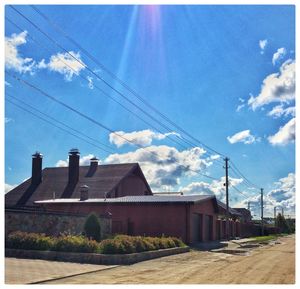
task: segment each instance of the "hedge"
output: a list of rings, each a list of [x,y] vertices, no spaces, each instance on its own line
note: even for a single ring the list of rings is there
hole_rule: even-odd
[[[100,242],[93,240],[81,235],[77,236],[71,235],[62,235],[58,237],[46,236],[45,234],[29,233],[17,231],[10,233],[6,239],[6,247],[15,249],[40,250],[71,252],[93,253],[114,254],[126,254],[163,249],[186,246],[180,239],[173,237],[145,237],[139,236],[117,235],[109,239],[105,239]]]

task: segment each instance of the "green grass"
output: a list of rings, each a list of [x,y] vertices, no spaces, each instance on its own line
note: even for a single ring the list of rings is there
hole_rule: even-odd
[[[278,238],[280,236],[278,235],[269,235],[267,236],[259,236],[252,238],[255,240],[253,241],[260,242],[264,242],[274,240]]]

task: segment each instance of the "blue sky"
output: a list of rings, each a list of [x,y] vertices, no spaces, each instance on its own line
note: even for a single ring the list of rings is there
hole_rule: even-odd
[[[295,194],[295,13],[294,6],[139,6],[35,6],[80,45],[83,50],[57,32],[53,27],[30,6],[14,6],[17,11],[6,5],[5,16],[18,25],[19,29],[6,19],[5,26],[6,67],[5,140],[5,180],[7,190],[31,176],[31,154],[38,150],[44,155],[43,167],[66,165],[67,153],[70,148],[76,147],[80,150],[83,164],[87,164],[92,154],[98,156],[102,163],[139,161],[154,191],[169,190],[181,190],[185,193],[215,193],[220,199],[224,198],[222,157],[217,158],[214,152],[205,152],[199,144],[188,145],[182,142],[183,133],[168,123],[168,128],[159,125],[165,121],[140,101],[86,55],[86,50],[150,104],[203,143],[229,158],[250,182],[265,189],[266,201],[266,210],[270,215],[274,205],[283,205],[289,214],[294,214]],[[20,100],[67,125],[94,139],[94,144],[101,146],[100,142],[110,147],[114,155],[60,130],[13,105],[11,101],[24,107]],[[231,182],[243,195],[231,187],[230,191],[231,205],[245,206],[248,200],[252,201],[254,213],[258,212],[259,190],[253,188],[240,176],[230,169]],[[63,107],[41,94],[16,80],[11,75],[19,77],[117,132],[116,136]],[[106,85],[100,77],[159,122],[155,122]],[[141,121],[108,97],[114,98],[147,122]],[[126,142],[120,135],[144,148],[142,149]],[[17,12],[18,11],[38,27],[39,31]],[[50,41],[42,32],[47,33],[59,46]],[[102,94],[99,89],[104,90],[109,97]],[[213,180],[200,174],[210,175]]]

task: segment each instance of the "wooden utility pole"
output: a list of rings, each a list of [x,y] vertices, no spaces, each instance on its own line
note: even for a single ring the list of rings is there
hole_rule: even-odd
[[[274,208],[274,224],[276,227],[276,205]]]
[[[225,178],[226,195],[226,238],[228,241],[230,237],[229,234],[229,192],[228,187],[229,189],[228,174],[228,164],[229,158],[227,157],[226,156],[224,160],[225,162],[225,172],[226,180]]]
[[[261,188],[261,231],[263,237],[264,234],[264,228],[263,213],[263,188]]]

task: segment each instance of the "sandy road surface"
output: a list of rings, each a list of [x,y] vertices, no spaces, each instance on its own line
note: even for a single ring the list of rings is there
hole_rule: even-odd
[[[251,250],[250,256],[240,256],[221,253],[217,253],[198,251],[193,251],[186,253],[147,261],[128,266],[122,266],[102,272],[90,273],[79,276],[62,279],[48,282],[48,284],[155,284],[259,284],[293,284],[295,281],[295,237],[291,236],[278,239],[283,243],[272,246],[268,245],[261,248]]]

